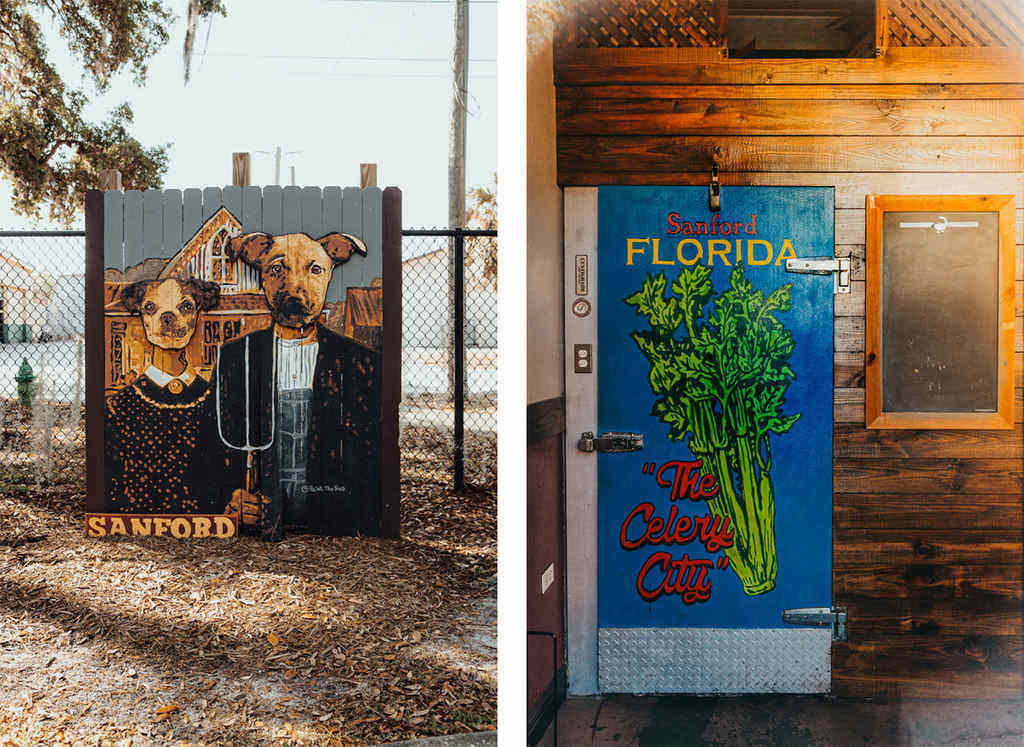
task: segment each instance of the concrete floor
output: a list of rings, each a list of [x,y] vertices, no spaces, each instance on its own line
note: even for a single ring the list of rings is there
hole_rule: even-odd
[[[558,747],[598,745],[657,747],[687,747],[691,745],[820,745],[830,747],[873,745],[970,745],[1004,747],[1024,745],[1024,701],[1005,702],[916,700],[879,702],[812,696],[772,696],[726,697],[652,696],[612,696],[568,699],[559,712]],[[539,746],[554,747],[553,730],[550,726]]]

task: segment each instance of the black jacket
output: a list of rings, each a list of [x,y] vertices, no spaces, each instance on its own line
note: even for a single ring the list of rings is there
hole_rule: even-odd
[[[379,536],[381,531],[380,449],[381,375],[381,354],[318,324],[318,351],[315,365],[308,442],[305,511],[291,519],[290,528],[337,536],[357,534]],[[258,484],[253,486],[272,501],[265,509],[261,531],[267,539],[280,539],[284,529],[284,509],[274,455],[272,424],[274,396],[273,355],[274,332],[270,327],[231,341],[223,347],[219,367],[221,434],[233,445],[247,443],[244,414],[245,350],[248,339],[250,423],[249,443],[270,447],[256,453]],[[232,468],[237,476],[238,487],[244,487],[245,453],[233,450]]]

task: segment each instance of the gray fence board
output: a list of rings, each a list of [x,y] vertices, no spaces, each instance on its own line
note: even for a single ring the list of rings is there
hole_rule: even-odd
[[[143,197],[142,192],[135,190],[126,190],[124,194],[124,254],[125,270],[141,262],[144,257],[143,244]]]
[[[322,195],[320,187],[303,187],[301,194],[302,231],[315,239],[324,235],[323,226],[323,216]]]
[[[281,186],[266,186],[263,191],[262,224],[261,230],[269,234],[279,234],[283,232],[283,191]]]
[[[163,192],[163,229],[162,256],[171,257],[185,244],[182,236],[183,224],[183,215],[182,194],[180,190],[170,189]]]
[[[242,187],[238,186],[225,186],[222,191],[222,196],[223,206],[236,218],[241,220],[242,212]]]
[[[143,257],[162,256],[168,256],[163,251],[163,193],[159,190],[146,190],[143,195]]]
[[[221,189],[216,187],[208,187],[203,189],[202,196],[203,201],[202,212],[204,221],[211,217],[222,205],[222,200]]]
[[[349,287],[357,287],[361,285],[362,281],[364,257],[355,254],[344,264],[336,268],[329,287],[327,297],[329,301],[335,301],[344,300]],[[363,190],[357,187],[346,187],[343,191],[342,214],[342,232],[363,238]]]
[[[190,240],[200,228],[203,222],[202,203],[202,193],[200,189],[196,188],[188,188],[183,191],[183,237],[184,241]]]
[[[124,214],[123,193],[119,191],[106,191],[104,195],[104,267],[124,270]]]
[[[256,186],[249,186],[242,189],[242,211],[239,217],[242,223],[242,227],[243,233],[257,232],[262,230],[262,223],[263,201],[260,187]]]
[[[374,278],[382,277],[382,192],[381,188],[371,187],[363,191],[363,229],[362,237],[367,246],[367,257],[363,263],[362,286],[367,287],[371,285]]]
[[[298,232],[302,230],[301,206],[301,191],[299,187],[295,186],[288,186],[283,189],[283,200],[282,233],[286,234]]]
[[[328,186],[323,189],[322,196],[323,201],[322,210],[323,230],[325,234],[330,232],[341,231],[342,219],[342,191],[340,187],[336,186]]]

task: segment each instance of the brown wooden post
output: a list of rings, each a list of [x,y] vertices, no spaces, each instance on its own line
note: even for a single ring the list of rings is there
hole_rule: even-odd
[[[122,190],[122,179],[120,171],[116,169],[105,169],[100,172],[99,189],[103,191]]]
[[[86,451],[87,475],[86,512],[103,512],[105,503],[104,458],[104,329],[103,306],[104,236],[104,192],[90,189],[85,196],[85,277],[86,389]],[[120,176],[115,170],[119,189]]]
[[[232,155],[232,182],[233,186],[245,187],[250,185],[250,171],[251,157],[249,152],[234,152]]]
[[[383,294],[381,416],[381,532],[384,537],[399,538],[401,525],[400,506],[400,458],[398,444],[398,408],[401,394],[402,278],[401,189],[389,187],[382,192],[382,270]]]
[[[360,163],[360,188],[377,187],[377,163]]]

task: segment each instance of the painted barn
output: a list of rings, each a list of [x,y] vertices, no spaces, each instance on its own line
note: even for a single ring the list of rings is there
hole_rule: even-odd
[[[537,739],[565,694],[815,692],[842,696],[1019,699],[1024,688],[1022,386],[1024,19],[1019,4],[1006,0],[716,0],[577,2],[531,12],[527,82],[528,150],[528,595],[530,724]],[[712,314],[712,298],[754,310],[728,329],[750,356],[736,374],[695,374],[723,319]],[[724,551],[658,529],[671,491],[672,511],[733,519]],[[739,381],[759,381],[757,420],[724,419]],[[764,515],[774,481],[774,531],[759,535],[746,520]],[[780,344],[771,358],[756,352],[758,329]],[[730,514],[731,495],[760,498]],[[661,366],[672,349],[686,365]],[[800,468],[785,488],[787,459]],[[672,469],[689,488],[677,494]]]

